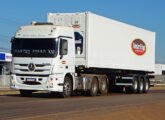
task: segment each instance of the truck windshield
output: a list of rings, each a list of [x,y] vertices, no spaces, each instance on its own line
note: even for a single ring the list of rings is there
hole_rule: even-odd
[[[48,38],[46,39],[26,39],[15,38],[12,43],[12,51],[13,57],[55,57],[57,54],[57,44],[55,40],[55,39]]]

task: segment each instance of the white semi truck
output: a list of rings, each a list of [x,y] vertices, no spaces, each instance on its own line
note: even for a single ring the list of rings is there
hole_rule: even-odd
[[[68,97],[75,91],[85,92],[92,96],[96,96],[98,94],[104,95],[108,93],[108,91],[122,91],[124,87],[127,93],[145,93],[149,90],[150,84],[149,79],[151,78],[150,73],[154,72],[155,58],[155,33],[150,31],[146,30],[130,25],[107,18],[88,12],[83,13],[48,13],[47,23],[40,23],[32,22],[31,25],[21,26],[12,39],[12,50],[13,58],[12,63],[11,88],[20,90],[21,96],[27,96],[31,95],[33,91],[47,91],[59,93],[63,97]]]

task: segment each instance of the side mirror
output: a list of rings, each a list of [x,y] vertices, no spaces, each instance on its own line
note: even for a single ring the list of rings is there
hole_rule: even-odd
[[[68,44],[67,40],[61,39],[60,42],[60,55],[61,55],[60,59],[62,59],[63,55],[67,55],[68,51]]]
[[[13,37],[12,36],[10,43],[11,41],[11,53],[13,53],[13,49],[14,43],[15,38]]]

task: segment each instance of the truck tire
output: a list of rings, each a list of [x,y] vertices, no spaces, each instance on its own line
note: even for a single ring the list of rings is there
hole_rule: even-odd
[[[138,77],[134,76],[132,84],[132,86],[128,87],[125,88],[126,93],[137,93],[138,89]]]
[[[138,85],[138,79],[139,78],[135,77],[133,79],[133,85],[131,87],[131,92],[133,93],[137,93]]]
[[[26,97],[27,97],[31,96],[32,92],[33,91],[27,90],[20,90],[20,92],[21,96]]]
[[[100,82],[100,86],[99,90],[102,96],[103,95],[107,95],[108,93],[108,88],[107,77],[101,77]]]
[[[149,85],[149,80],[150,79],[146,78],[145,79],[143,82],[144,86],[143,89],[143,93],[147,93],[149,89],[150,83]]]
[[[139,94],[143,93],[144,84],[143,80],[144,81],[143,77],[141,76],[139,76],[138,79],[138,84],[137,93],[141,93]]]
[[[89,91],[89,95],[92,96],[96,96],[98,92],[98,82],[97,77],[93,77],[92,80],[91,86]]]
[[[65,98],[70,97],[72,93],[72,85],[71,78],[66,76],[64,79],[63,90],[63,91],[64,92],[60,93],[60,97]]]

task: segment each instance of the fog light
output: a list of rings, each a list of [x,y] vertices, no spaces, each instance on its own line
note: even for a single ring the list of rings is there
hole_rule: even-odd
[[[11,86],[15,86],[15,81],[13,76],[11,76],[10,83]]]
[[[14,84],[15,84],[15,80],[11,80],[11,83]]]
[[[53,88],[53,81],[48,81],[47,84],[47,88]]]

